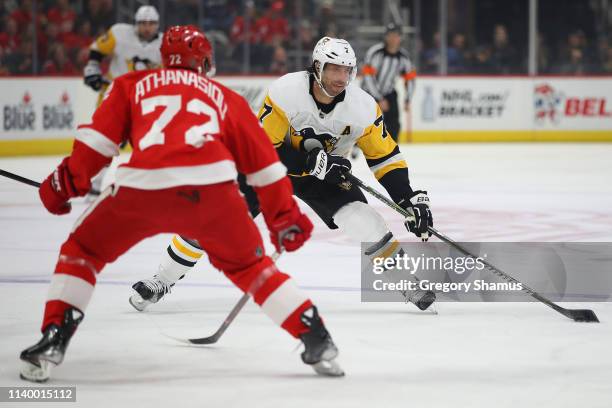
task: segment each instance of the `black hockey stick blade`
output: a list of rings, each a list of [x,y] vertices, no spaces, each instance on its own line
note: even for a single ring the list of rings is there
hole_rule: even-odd
[[[20,182],[26,184],[36,187],[40,187],[40,183],[35,181],[18,175],[4,170],[0,169],[0,175]]]
[[[186,344],[203,345],[208,345],[216,343],[236,317],[247,302],[250,298],[250,293],[245,293],[240,299],[223,322],[217,331],[210,336],[198,338],[181,338],[173,336],[168,335],[163,333],[165,336]]]
[[[245,292],[238,302],[232,309],[219,328],[215,333],[208,337],[194,338],[186,339],[168,335],[163,333],[165,336],[186,344],[203,345],[208,345],[216,343],[233,321],[251,297],[250,292]],[[272,253],[271,257],[272,261],[276,262],[280,256],[283,250]],[[253,292],[256,289],[251,288]]]
[[[582,322],[599,323],[599,320],[594,311],[589,309],[565,309],[565,312],[562,312],[563,314],[577,322]]]
[[[191,344],[212,344],[216,343],[226,330],[244,306],[248,301],[250,297],[250,293],[245,293],[231,311],[222,324],[218,330],[212,335],[207,337],[197,338],[188,339]]]

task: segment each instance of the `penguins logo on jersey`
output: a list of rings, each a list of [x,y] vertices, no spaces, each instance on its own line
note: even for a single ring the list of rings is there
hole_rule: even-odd
[[[147,69],[151,69],[156,67],[156,64],[155,64],[147,58],[142,59],[138,56],[134,56],[131,60],[126,61],[128,68],[129,71],[138,71]]]
[[[327,133],[317,133],[312,127],[307,127],[299,131],[298,130],[294,136],[299,142],[299,149],[306,152],[310,151],[317,148],[321,148],[327,152],[330,152],[335,146],[339,139]]]

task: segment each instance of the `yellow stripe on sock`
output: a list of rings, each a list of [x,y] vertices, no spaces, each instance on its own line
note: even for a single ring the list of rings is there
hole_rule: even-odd
[[[185,255],[197,259],[201,258],[202,254],[202,253],[195,252],[188,248],[180,242],[177,238],[177,236],[174,236],[172,240],[173,243],[176,248]]]
[[[395,251],[399,245],[399,241],[395,240],[390,245],[383,253],[375,258],[376,259],[380,258],[385,259],[391,256]]]

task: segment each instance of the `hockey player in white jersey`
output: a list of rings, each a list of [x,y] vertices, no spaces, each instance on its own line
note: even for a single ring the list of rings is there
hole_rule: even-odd
[[[160,52],[161,38],[159,31],[159,15],[154,6],[141,6],[136,12],[134,25],[122,23],[115,24],[103,35],[95,40],[90,49],[90,53],[88,62],[84,69],[84,83],[96,91],[103,91],[106,83],[115,78],[128,72],[139,70],[156,68],[161,65],[161,56]],[[104,79],[100,64],[105,57],[111,57],[108,77]]]
[[[355,145],[362,150],[372,172],[394,201],[415,216],[404,221],[407,229],[425,242],[429,237],[428,226],[434,226],[427,191],[413,190],[409,181],[407,164],[397,145],[386,130],[382,112],[374,99],[353,82],[356,75],[356,59],[353,49],[346,40],[323,37],[314,48],[312,66],[307,70],[284,75],[271,85],[259,114],[259,120],[286,167],[294,188],[294,194],[311,207],[330,229],[338,229],[357,242],[373,243],[365,252],[372,259],[379,257],[392,257],[403,251],[380,215],[372,208],[359,188],[345,181],[343,174],[351,170],[351,163],[347,158]],[[163,297],[170,289],[203,256],[203,251],[187,237],[174,236],[155,276],[133,284],[135,292],[129,302],[140,312]],[[405,297],[423,311],[435,301],[434,292],[418,290],[410,293],[405,292]],[[257,203],[247,189],[243,188],[252,216],[258,213]]]
[[[154,6],[145,5],[140,7],[135,14],[135,25],[119,23],[113,25],[105,34],[96,39],[90,47],[90,53],[88,61],[84,69],[84,81],[86,85],[99,92],[97,106],[99,106],[106,90],[112,79],[132,71],[157,68],[161,66],[161,56],[160,52],[161,38],[159,31],[159,15]],[[87,197],[97,196],[101,190],[102,181],[107,168],[106,166],[92,181],[92,189]],[[110,63],[107,75],[103,76],[101,66],[102,60],[110,56]]]

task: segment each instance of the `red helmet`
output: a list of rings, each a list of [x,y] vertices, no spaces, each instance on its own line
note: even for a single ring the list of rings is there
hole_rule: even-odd
[[[204,33],[198,27],[191,25],[185,26],[174,26],[167,29],[163,36],[161,48],[162,62],[165,67],[180,67],[195,70],[206,73],[212,67],[212,49],[210,44]]]

